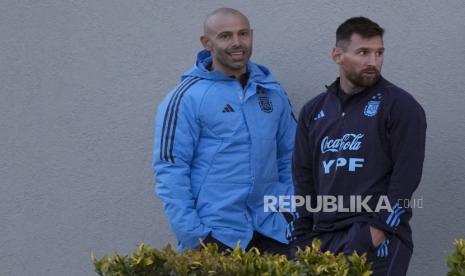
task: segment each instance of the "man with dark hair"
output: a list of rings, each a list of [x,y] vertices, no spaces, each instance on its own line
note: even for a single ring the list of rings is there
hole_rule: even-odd
[[[369,261],[373,262],[374,275],[405,275],[413,249],[412,236],[409,220],[413,214],[407,203],[421,180],[425,143],[426,120],[424,111],[410,94],[389,82],[380,75],[383,62],[383,29],[376,23],[364,17],[355,17],[347,20],[337,28],[336,45],[332,52],[333,61],[339,65],[339,78],[322,93],[307,103],[300,113],[297,130],[293,160],[294,187],[296,196],[310,196],[312,209],[305,205],[297,208],[297,219],[292,223],[293,233],[293,251],[308,246],[314,238],[321,240],[321,250],[350,255],[354,250],[367,255]],[[323,204],[317,202],[320,197]]]
[[[157,116],[153,165],[156,181],[156,192],[163,202],[165,213],[178,240],[178,250],[198,248],[201,240],[207,243],[216,243],[222,251],[234,247],[238,244],[244,249],[255,247],[261,251],[289,255],[289,246],[285,235],[287,221],[283,214],[264,211],[264,196],[292,195],[293,191],[291,172],[291,160],[296,124],[286,93],[267,68],[249,61],[252,51],[252,32],[248,18],[238,11],[230,8],[220,8],[209,14],[204,23],[204,33],[199,40],[205,49],[199,53],[194,67],[183,75],[181,82],[160,104]]]

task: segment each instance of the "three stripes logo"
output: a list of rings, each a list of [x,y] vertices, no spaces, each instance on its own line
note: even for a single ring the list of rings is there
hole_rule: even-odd
[[[179,108],[181,100],[184,95],[190,87],[200,80],[197,76],[192,78],[187,78],[181,83],[173,94],[170,100],[165,112],[162,130],[161,136],[160,149],[160,160],[164,160],[175,164],[173,153],[173,149],[177,124]]]
[[[386,225],[387,224],[391,227],[395,228],[396,227],[400,224],[400,216],[406,212],[407,211],[403,208],[399,206],[399,203],[396,203],[390,215],[386,221]]]
[[[224,113],[231,112],[235,112],[233,108],[228,104],[227,103],[222,112]]]
[[[321,110],[316,117],[315,116],[313,120],[315,120],[315,121],[320,119],[324,117],[325,117],[325,112],[324,114],[323,110]]]
[[[390,241],[389,239],[385,239],[381,245],[379,247],[377,252],[377,256],[380,257],[387,257],[389,254],[389,245]]]

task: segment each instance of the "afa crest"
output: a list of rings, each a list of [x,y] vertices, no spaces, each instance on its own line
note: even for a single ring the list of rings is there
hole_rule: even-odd
[[[368,102],[364,109],[364,115],[368,117],[372,117],[376,115],[378,111],[381,101],[382,97],[382,93],[377,93],[376,95],[372,96],[371,100],[369,101]]]
[[[261,95],[257,98],[259,99],[259,104],[262,111],[266,113],[270,113],[273,111],[273,107],[272,103],[269,98],[269,97],[265,95]]]
[[[368,117],[372,117],[376,115],[379,108],[380,102],[382,101],[369,101],[365,107],[364,110],[364,115]]]
[[[273,110],[273,106],[271,101],[267,95],[266,93],[266,89],[260,86],[257,86],[257,90],[256,91],[258,98],[259,105],[262,111],[266,113],[271,113]]]

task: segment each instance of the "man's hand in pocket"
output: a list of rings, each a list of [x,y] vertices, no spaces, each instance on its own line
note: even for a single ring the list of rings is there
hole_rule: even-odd
[[[372,243],[375,247],[381,246],[379,245],[386,239],[384,231],[380,230],[377,228],[370,226],[370,230]]]

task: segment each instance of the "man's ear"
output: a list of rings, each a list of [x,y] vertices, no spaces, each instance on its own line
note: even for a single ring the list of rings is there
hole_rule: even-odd
[[[332,57],[333,61],[337,64],[341,64],[343,58],[342,53],[343,55],[343,51],[342,49],[338,47],[334,47],[332,51]]]
[[[206,50],[211,51],[211,46],[210,41],[208,37],[209,36],[203,35],[200,37],[200,41],[203,46]]]

